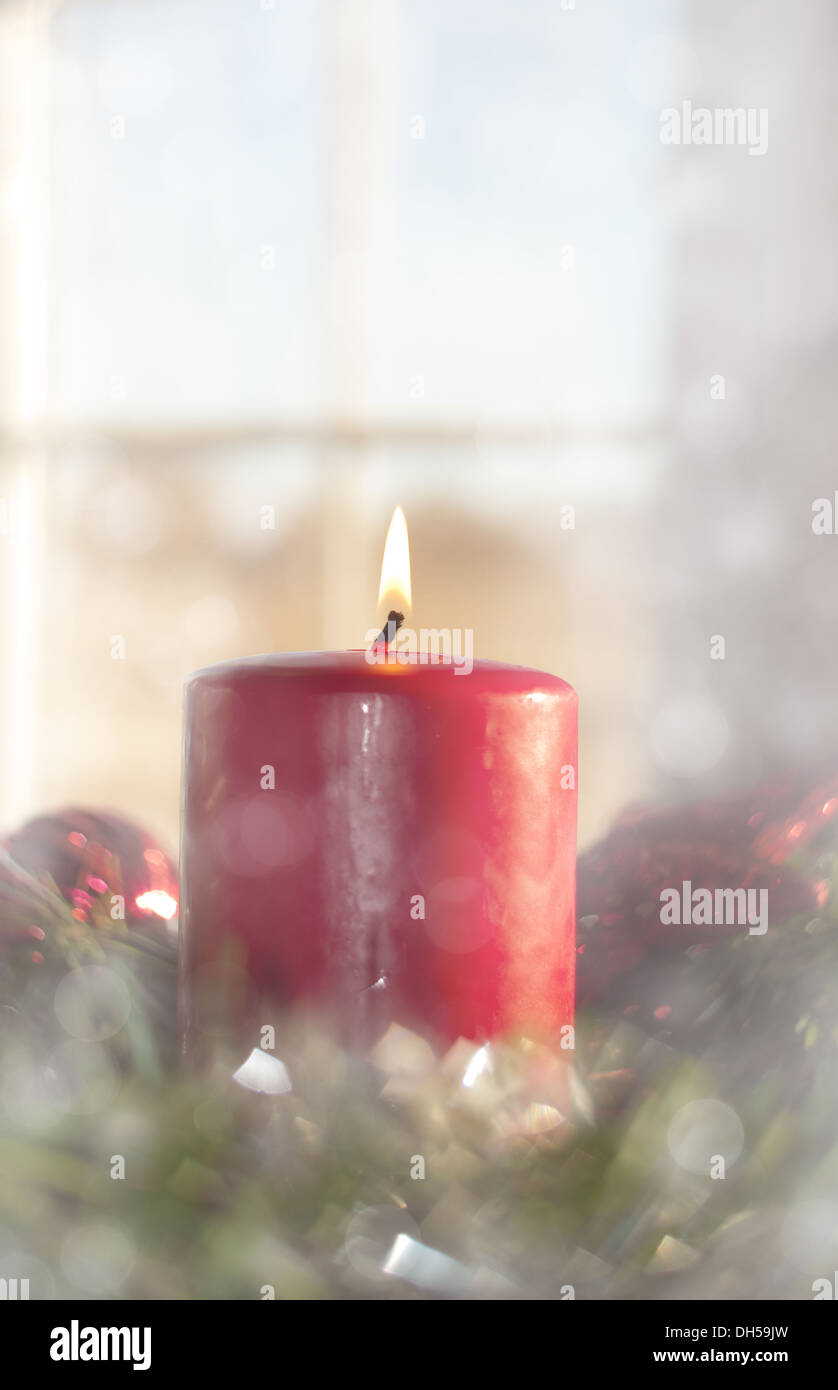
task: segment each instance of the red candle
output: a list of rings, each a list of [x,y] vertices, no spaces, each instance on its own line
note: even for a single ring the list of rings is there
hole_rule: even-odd
[[[186,695],[182,900],[182,1020],[185,1051],[198,1051],[219,1032],[250,1048],[293,1007],[311,1008],[349,1043],[368,1046],[393,1022],[418,1031],[436,1045],[515,1032],[550,1039],[572,1022],[574,977],[577,700],[574,689],[553,675],[487,661],[466,665],[391,652],[374,663],[366,651],[261,656],[212,666],[190,678]]]

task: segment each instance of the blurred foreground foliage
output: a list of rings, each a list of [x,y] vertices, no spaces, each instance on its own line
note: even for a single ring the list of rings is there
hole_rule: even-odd
[[[838,923],[833,906],[834,849],[821,840],[798,853],[794,873],[819,883],[819,912],[800,911],[758,938],[741,931],[713,940],[650,941],[588,1001],[578,1015],[572,1104],[567,1104],[568,1057],[519,1038],[481,1052],[463,1040],[440,1060],[420,1037],[394,1026],[369,1057],[353,1056],[304,1026],[283,1045],[281,1065],[256,1058],[260,1082],[278,1094],[249,1090],[221,1063],[199,1079],[180,1075],[176,1042],[176,950],[172,938],[114,924],[79,923],[49,882],[36,881],[6,858],[0,871],[0,1275],[30,1278],[31,1297],[192,1299],[655,1298],[812,1298],[812,1281],[838,1270],[838,1056]],[[593,960],[604,925],[588,912],[580,929],[582,985],[588,949]],[[714,1156],[724,1158],[725,1177],[710,1177]]]

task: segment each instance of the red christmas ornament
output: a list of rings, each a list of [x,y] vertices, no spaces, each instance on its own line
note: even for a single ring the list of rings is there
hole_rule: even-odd
[[[80,922],[113,920],[165,931],[178,910],[177,872],[173,861],[154,836],[135,823],[118,814],[73,807],[36,817],[6,839],[5,849],[16,863],[37,877],[50,876]]]
[[[838,772],[806,771],[781,775],[750,791],[664,810],[630,809],[622,815],[609,835],[580,859],[578,868],[579,954],[577,984],[579,1004],[601,997],[616,977],[638,965],[651,949],[682,951],[694,946],[721,941],[741,931],[741,925],[664,926],[660,921],[661,892],[689,882],[694,889],[741,888],[767,891],[770,923],[778,925],[799,914],[819,912],[826,900],[829,885],[813,871],[811,853],[804,868],[794,865],[793,856],[805,846],[814,846],[825,831],[838,822]]]

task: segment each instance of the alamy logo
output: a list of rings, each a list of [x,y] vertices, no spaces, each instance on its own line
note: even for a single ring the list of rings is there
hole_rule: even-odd
[[[0,1277],[0,1300],[5,1301],[25,1301],[29,1300],[29,1278],[10,1278]]]
[[[131,1361],[135,1370],[148,1370],[151,1364],[151,1327],[106,1327],[80,1326],[78,1320],[72,1320],[69,1327],[58,1326],[52,1329],[50,1355],[54,1361]]]
[[[386,642],[381,640],[382,634],[373,629],[367,632],[365,658],[368,664],[453,665],[455,675],[469,675],[473,669],[474,635],[472,629],[413,629],[401,626],[389,635]]]
[[[767,929],[767,889],[719,888],[713,890],[702,888],[693,889],[691,881],[684,881],[680,887],[666,888],[660,892],[660,922],[665,925],[748,925],[750,935],[764,935]]]
[[[680,108],[666,108],[660,112],[660,139],[662,144],[687,145],[738,145],[747,147],[750,156],[766,154],[768,137],[768,111],[764,108],[693,108],[692,101],[683,101]]]
[[[812,518],[811,527],[814,535],[833,535],[838,534],[838,490],[835,490],[833,498],[817,498],[812,501]]]

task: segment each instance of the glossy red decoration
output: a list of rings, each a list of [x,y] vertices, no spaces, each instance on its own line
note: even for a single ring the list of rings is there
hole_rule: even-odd
[[[175,918],[178,908],[177,870],[166,850],[152,833],[119,813],[85,807],[71,806],[33,818],[7,838],[4,846],[17,864],[37,876],[45,876],[56,886],[80,922],[121,921],[169,936],[168,924]]]

